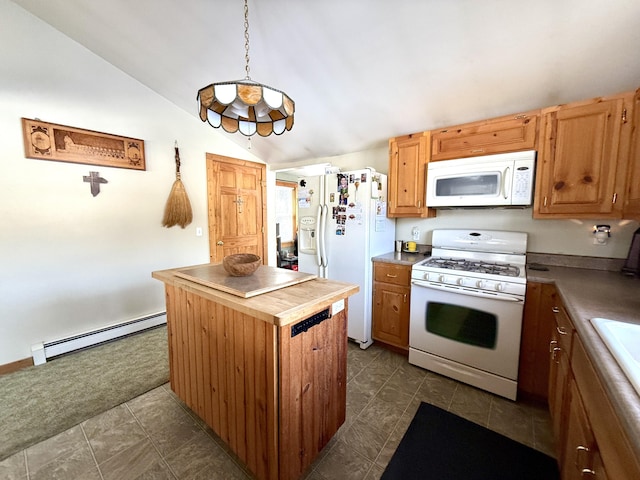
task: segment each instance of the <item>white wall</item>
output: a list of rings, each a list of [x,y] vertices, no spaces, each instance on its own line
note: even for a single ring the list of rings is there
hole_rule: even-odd
[[[421,231],[419,243],[431,244],[431,234],[434,229],[449,228],[470,228],[520,231],[528,233],[528,251],[532,252],[612,258],[626,258],[634,231],[638,228],[638,222],[626,220],[598,219],[537,220],[532,219],[532,209],[450,210],[439,210],[436,219],[396,219],[396,239],[410,240],[412,227],[417,226]],[[388,173],[388,151],[386,147],[347,155],[318,159],[317,163],[329,163],[347,170],[371,166],[381,173]],[[606,246],[594,245],[592,232],[594,224],[606,224],[611,226],[611,238]]]
[[[29,357],[31,345],[164,310],[163,284],[151,278],[151,271],[208,262],[207,209],[205,152],[256,161],[261,161],[194,116],[187,114],[76,43],[7,0],[0,0],[0,164],[2,171],[0,178],[0,365]],[[145,143],[147,168],[143,171],[28,159],[24,158],[21,117],[143,139]],[[182,178],[194,209],[194,221],[186,229],[161,227],[164,206],[175,178],[174,140],[180,144]],[[97,170],[109,183],[101,185],[101,193],[94,198],[82,177]],[[196,237],[195,227],[202,227],[205,235]]]
[[[410,240],[412,227],[417,226],[421,231],[419,243],[430,244],[433,229],[450,228],[466,228],[520,231],[528,233],[528,252],[612,258],[626,258],[633,233],[638,227],[638,223],[634,221],[605,219],[601,220],[533,220],[532,215],[531,208],[520,210],[439,210],[436,219],[398,219],[396,223],[396,239]],[[606,246],[594,245],[592,232],[594,224],[606,224],[611,226],[611,238]]]

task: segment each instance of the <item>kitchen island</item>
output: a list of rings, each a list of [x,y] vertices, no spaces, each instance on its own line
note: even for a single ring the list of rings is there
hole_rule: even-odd
[[[346,381],[348,297],[358,292],[358,286],[324,279],[305,279],[295,284],[247,298],[223,291],[179,275],[187,267],[153,272],[152,277],[165,283],[171,388],[229,447],[258,479],[298,479],[344,422],[346,413]],[[262,265],[258,270],[265,269],[277,276],[284,270]],[[197,267],[219,269],[219,265]],[[288,275],[299,273],[285,270]]]

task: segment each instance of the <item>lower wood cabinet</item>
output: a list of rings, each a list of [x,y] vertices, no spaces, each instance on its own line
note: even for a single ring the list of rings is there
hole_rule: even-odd
[[[556,290],[553,284],[548,284],[533,282],[527,283],[523,320],[518,379],[518,394],[527,396],[540,401],[547,401],[550,362],[547,350],[550,341],[551,327],[554,322],[552,310],[555,300]]]
[[[551,339],[549,344],[550,360],[548,401],[556,443],[557,458],[563,480],[592,478],[600,480],[605,479],[628,480],[640,478],[640,459],[635,457],[629,441],[605,391],[600,379],[587,355],[581,340],[559,298],[555,295],[556,304],[552,306],[552,310],[554,321],[551,328]]]
[[[373,339],[407,352],[409,347],[410,292],[411,266],[379,262],[374,262],[372,330]]]
[[[596,479],[606,479],[607,477],[593,432],[590,425],[582,400],[574,379],[570,376],[567,394],[567,398],[566,437],[564,443],[564,448],[561,475],[562,480],[591,478]]]

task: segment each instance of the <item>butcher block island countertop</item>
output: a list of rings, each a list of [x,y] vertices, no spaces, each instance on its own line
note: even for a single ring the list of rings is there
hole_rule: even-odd
[[[240,286],[240,292],[230,293],[207,285],[207,279],[217,278],[220,265],[201,265],[152,272],[152,276],[165,284],[171,388],[237,455],[258,479],[289,480],[301,478],[320,452],[344,422],[346,414],[346,381],[348,297],[358,292],[358,285],[293,275],[300,282],[244,298],[242,288],[235,280],[250,277],[234,277],[234,288]],[[261,265],[256,273],[280,279],[281,269]],[[204,278],[188,279],[190,274],[201,272]]]

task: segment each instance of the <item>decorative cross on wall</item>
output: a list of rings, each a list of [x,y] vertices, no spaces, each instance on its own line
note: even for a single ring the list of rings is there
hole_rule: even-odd
[[[99,172],[90,172],[90,176],[83,176],[83,182],[87,182],[90,183],[91,190],[91,194],[95,197],[100,193],[100,184],[108,183],[107,180],[99,176]]]

